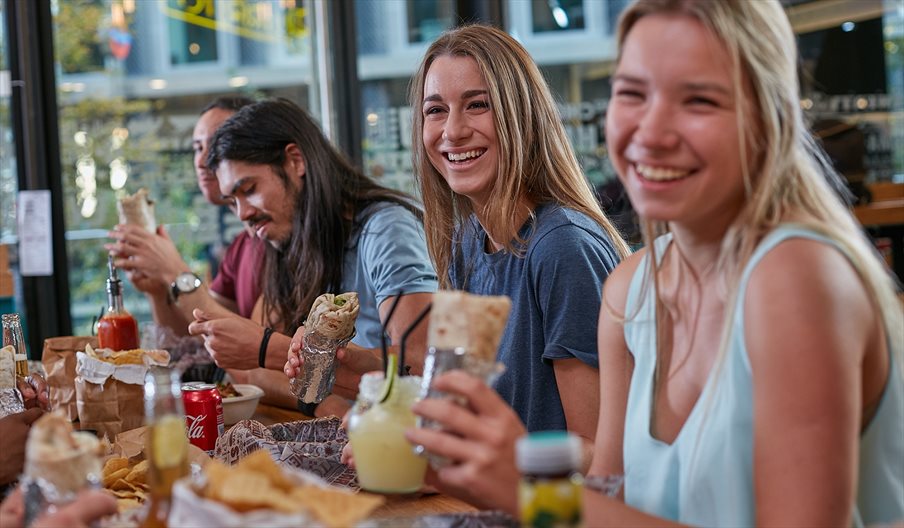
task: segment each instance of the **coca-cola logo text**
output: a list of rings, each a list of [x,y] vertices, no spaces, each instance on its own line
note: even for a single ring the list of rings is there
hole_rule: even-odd
[[[194,416],[188,415],[186,417],[189,422],[188,427],[188,439],[195,439],[204,438],[204,430],[202,424],[207,417],[207,415]]]

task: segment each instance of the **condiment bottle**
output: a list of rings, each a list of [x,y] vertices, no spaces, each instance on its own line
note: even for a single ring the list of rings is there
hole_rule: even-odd
[[[98,343],[100,348],[108,348],[115,351],[139,349],[139,336],[137,323],[133,316],[124,309],[122,295],[122,282],[119,278],[111,257],[108,257],[108,264],[109,276],[106,282],[106,288],[108,300],[108,305],[106,311],[99,321],[98,326]]]
[[[153,528],[166,527],[168,517],[172,502],[172,488],[176,480],[188,475],[189,471],[188,454],[188,442],[182,396],[180,375],[177,370],[160,367],[152,367],[147,373],[144,386],[145,424],[148,428],[146,439],[145,454],[149,463],[148,478],[150,493],[147,515],[141,524],[142,528]]]
[[[535,432],[519,439],[516,445],[516,460],[518,468],[522,475],[518,492],[519,508],[522,526],[538,527],[561,526],[579,526],[581,518],[581,486],[582,478],[579,472],[582,459],[581,440],[576,436],[563,431]]]
[[[16,375],[20,377],[28,377],[27,349],[21,326],[20,317],[18,313],[2,314],[2,331],[3,335],[2,346],[11,346],[15,349],[14,353],[15,363]]]

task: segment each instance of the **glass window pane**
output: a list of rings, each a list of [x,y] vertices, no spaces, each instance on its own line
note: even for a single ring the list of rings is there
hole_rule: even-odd
[[[311,3],[303,0],[57,0],[53,1],[55,50],[62,72],[57,79],[65,221],[74,333],[83,335],[91,332],[91,323],[106,300],[104,288],[107,233],[117,222],[116,198],[146,187],[155,201],[157,221],[166,228],[187,264],[202,277],[215,275],[220,254],[242,227],[229,210],[209,204],[198,190],[191,147],[192,131],[201,109],[217,95],[241,94],[255,98],[277,96],[291,99],[317,116],[319,108],[312,28]],[[125,306],[141,321],[152,320],[145,297],[125,281]],[[8,162],[4,155],[0,169]]]
[[[533,32],[537,33],[580,29],[584,29],[584,9],[583,0],[532,0],[531,9],[533,24]]]
[[[9,48],[7,40],[4,3],[0,3],[0,314],[17,311],[15,297],[14,263],[17,237],[16,215],[17,175],[16,156],[11,117],[11,86],[9,58],[8,59]]]
[[[428,43],[432,41],[453,24],[455,15],[455,2],[451,0],[410,0],[407,5],[408,17],[408,43]]]

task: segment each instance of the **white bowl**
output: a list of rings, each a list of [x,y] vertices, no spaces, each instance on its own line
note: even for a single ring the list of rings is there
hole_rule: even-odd
[[[262,389],[254,385],[246,384],[233,384],[233,387],[242,395],[237,397],[223,398],[223,409],[225,426],[232,425],[242,420],[251,418],[256,410],[258,403],[264,392]]]

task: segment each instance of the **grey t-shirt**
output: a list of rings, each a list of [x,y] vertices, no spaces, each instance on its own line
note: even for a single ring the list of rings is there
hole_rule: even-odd
[[[352,342],[362,347],[373,348],[380,346],[381,321],[378,310],[380,303],[401,291],[405,293],[431,293],[437,290],[438,285],[435,271],[428,254],[423,226],[411,212],[399,205],[389,202],[379,202],[365,208],[356,215],[352,232],[346,245],[341,285],[341,291],[356,291],[359,297],[360,309],[356,325],[356,335]]]
[[[482,295],[508,295],[512,301],[512,309],[496,356],[507,368],[495,384],[495,389],[516,411],[529,431],[566,429],[566,422],[552,364],[554,360],[575,358],[598,369],[597,330],[603,282],[620,259],[601,227],[583,213],[554,204],[542,204],[535,209],[535,221],[528,221],[519,233],[527,242],[523,257],[502,250],[489,255],[484,251],[486,234],[473,215],[456,233],[462,242],[450,269],[450,280],[455,288]]]

